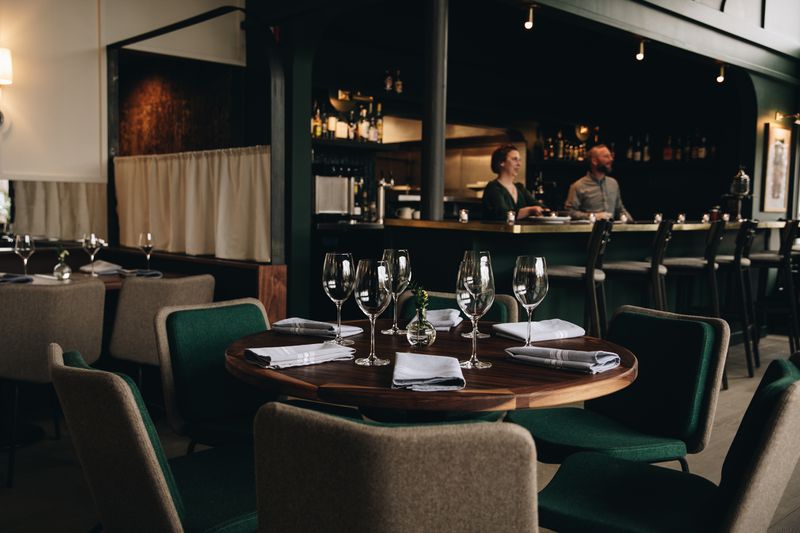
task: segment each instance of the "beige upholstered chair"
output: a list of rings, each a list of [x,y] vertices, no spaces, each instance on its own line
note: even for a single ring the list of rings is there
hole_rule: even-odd
[[[47,355],[47,347],[50,342],[56,342],[70,349],[79,350],[85,354],[87,362],[93,363],[100,357],[101,348],[105,287],[101,280],[75,281],[64,285],[6,284],[0,287],[0,378],[12,383],[11,421],[11,444],[9,448],[7,486],[13,487],[15,447],[15,432],[17,427],[18,397],[18,382],[43,383],[51,383]],[[57,415],[54,415],[57,436],[59,435]]]
[[[256,523],[252,454],[239,454],[237,450],[213,449],[167,461],[156,431],[136,386],[127,376],[91,369],[76,351],[63,353],[60,346],[52,343],[48,349],[53,381],[62,404],[75,448],[105,532],[144,532],[225,531],[229,533],[254,530]]]
[[[125,280],[120,291],[117,309],[109,347],[111,357],[136,363],[140,365],[159,365],[154,325],[155,314],[162,308],[168,306],[209,303],[213,300],[215,280],[210,274],[189,277],[152,279],[148,278],[130,278]],[[139,385],[141,386],[141,367]]]
[[[347,531],[353,533],[380,531],[386,533],[405,531],[516,532],[537,531],[536,454],[534,444],[527,432],[510,424],[481,422],[444,425],[389,427],[353,421],[279,403],[268,403],[259,410],[255,424],[257,494],[260,532]]]

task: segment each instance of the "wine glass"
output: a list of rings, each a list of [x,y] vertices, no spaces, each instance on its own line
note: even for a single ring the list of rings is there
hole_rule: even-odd
[[[152,234],[149,232],[144,232],[139,234],[138,243],[139,247],[143,252],[146,256],[146,263],[148,272],[150,269],[150,257],[152,252],[154,248],[154,240]]]
[[[389,335],[405,335],[407,331],[398,328],[398,300],[399,296],[407,287],[411,279],[410,256],[407,250],[384,249],[382,258],[387,264],[391,281],[390,289],[394,303],[394,320],[391,329],[382,330],[381,333]]]
[[[24,275],[27,276],[27,264],[29,259],[35,251],[35,244],[31,235],[26,234],[24,235],[17,235],[15,238],[14,251],[23,261],[23,267]]]
[[[90,257],[91,271],[91,276],[96,277],[98,276],[94,269],[94,264],[95,256],[99,251],[103,245],[103,240],[98,237],[93,232],[88,234],[84,234],[82,242],[82,247]]]
[[[323,264],[322,283],[325,294],[335,303],[337,310],[337,325],[336,336],[332,342],[341,346],[352,345],[354,341],[341,338],[341,307],[343,303],[350,295],[353,289],[355,278],[355,273],[353,259],[351,253],[326,253]]]
[[[478,319],[486,313],[493,303],[495,298],[495,289],[490,257],[488,252],[467,251],[460,265],[457,280],[456,296],[460,306],[470,318],[472,323],[472,351],[470,359],[465,361],[460,361],[460,367],[470,369],[483,369],[493,366],[490,362],[478,361],[476,353],[476,346],[478,335]]]
[[[355,364],[362,366],[384,366],[391,362],[387,359],[377,358],[375,354],[375,320],[388,306],[391,300],[391,282],[389,268],[385,260],[361,259],[358,264],[354,292],[354,297],[358,306],[369,319],[370,323],[370,352],[368,357],[356,359]]]
[[[531,328],[532,312],[544,299],[548,291],[548,280],[546,270],[546,262],[544,257],[534,256],[518,256],[514,267],[512,287],[515,297],[526,311],[528,316],[526,341],[525,346],[531,346]]]

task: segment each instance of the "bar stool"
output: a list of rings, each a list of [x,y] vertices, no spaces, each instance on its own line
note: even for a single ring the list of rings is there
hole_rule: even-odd
[[[667,269],[663,264],[664,257],[668,243],[670,239],[674,222],[670,220],[663,220],[659,225],[652,246],[649,260],[637,261],[612,261],[603,263],[603,271],[607,274],[634,276],[644,276],[649,289],[653,309],[666,310],[666,295],[665,278],[667,274]]]
[[[705,249],[703,257],[693,257],[689,256],[664,258],[663,264],[667,267],[669,276],[682,276],[686,277],[695,276],[706,277],[709,294],[709,300],[710,317],[720,317],[719,293],[716,275],[716,270],[720,267],[716,261],[717,252],[722,239],[725,222],[720,220],[712,222],[706,237]]]
[[[759,281],[759,291],[758,306],[762,312],[766,312],[766,269],[773,268],[778,269],[778,281],[784,285],[778,287],[778,292],[783,292],[788,299],[789,313],[789,335],[790,353],[800,350],[800,337],[798,331],[797,295],[794,286],[792,272],[792,245],[799,232],[800,220],[788,220],[782,231],[779,251],[769,251],[750,253],[751,267],[763,269]],[[760,336],[759,320],[756,316],[756,345]],[[778,312],[785,312],[784,308]]]
[[[734,255],[717,255],[716,260],[721,270],[729,272],[732,276],[737,289],[741,306],[742,326],[747,367],[749,377],[754,377],[754,367],[760,367],[760,357],[756,340],[758,334],[755,330],[755,313],[750,274],[751,261],[749,257],[752,243],[755,235],[758,222],[751,220],[745,220],[741,224],[736,240]]]
[[[554,265],[548,266],[548,277],[551,281],[557,279],[583,282],[585,287],[584,326],[589,335],[600,337],[604,335],[606,327],[605,292],[604,283],[606,275],[602,269],[602,261],[605,248],[610,239],[613,223],[608,220],[601,220],[594,223],[587,247],[587,261],[585,266],[569,265]]]

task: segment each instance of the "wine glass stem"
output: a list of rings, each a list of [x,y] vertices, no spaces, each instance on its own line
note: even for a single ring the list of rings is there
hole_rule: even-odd
[[[375,325],[376,315],[370,315],[369,317],[371,329],[370,336],[370,351],[368,359],[372,361],[376,358],[375,351]]]
[[[473,363],[477,361],[476,349],[478,333],[477,319],[474,317],[471,318],[473,328],[472,331],[472,352],[470,362]]]
[[[393,332],[397,332],[399,330],[398,323],[398,295],[400,294],[393,293],[394,305],[394,317],[393,326],[392,328]]]
[[[91,267],[91,276],[96,276],[96,275],[94,267],[94,254],[91,254],[90,259],[92,260],[90,261]]]
[[[532,309],[526,309],[528,317],[527,325],[527,329],[526,346],[531,345],[531,329],[532,313]]]
[[[27,264],[28,260],[27,258],[23,258],[23,263],[24,275],[27,276]]]
[[[150,270],[150,254],[146,254],[146,258],[147,270]]]
[[[341,300],[336,302],[337,314],[337,328],[336,337],[334,342],[338,344],[342,342],[341,331],[341,308],[342,304]]]

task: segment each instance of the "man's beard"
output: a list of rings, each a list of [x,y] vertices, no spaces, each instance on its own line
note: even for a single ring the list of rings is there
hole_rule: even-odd
[[[602,165],[597,165],[597,171],[600,173],[607,175],[610,173],[612,169],[610,165],[609,166],[600,164]]]

